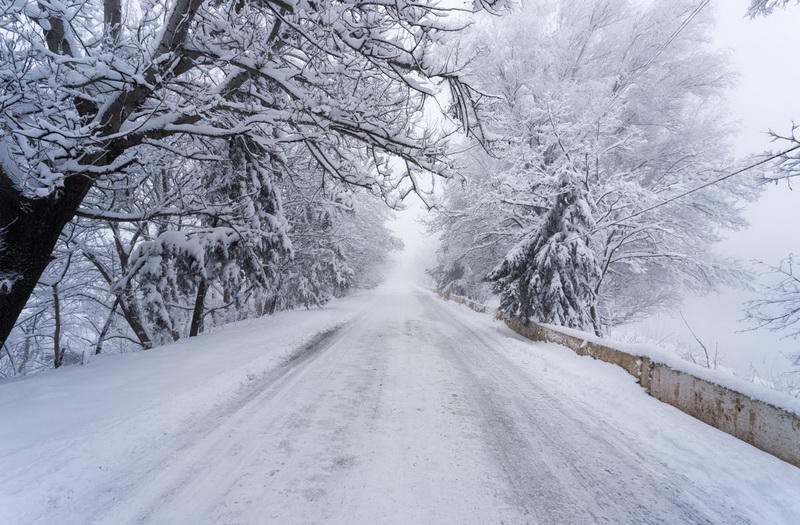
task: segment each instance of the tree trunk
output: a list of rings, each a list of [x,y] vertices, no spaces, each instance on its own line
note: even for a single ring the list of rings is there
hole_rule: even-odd
[[[146,329],[141,315],[137,305],[135,296],[131,288],[130,281],[128,281],[123,289],[117,296],[117,302],[124,318],[131,328],[138,339],[143,349],[150,349],[153,345],[151,337]],[[113,289],[115,284],[110,272],[106,269],[95,255],[90,252],[84,251],[83,254],[96,268],[108,285]],[[127,261],[125,251],[120,248],[119,242],[116,243],[121,265],[124,270],[127,265]]]
[[[113,319],[120,301],[119,297],[117,297],[114,302],[111,308],[104,324],[98,336],[97,342],[95,346],[95,355],[98,355],[102,353],[103,344],[106,337],[113,321]]]
[[[52,259],[51,255],[63,228],[73,217],[78,207],[92,185],[92,181],[85,177],[74,177],[66,180],[63,189],[54,196],[40,199],[25,198],[0,168],[0,344],[5,343],[18,317],[24,308],[43,272]]]
[[[61,324],[60,301],[58,290],[58,285],[54,284],[52,287],[52,293],[54,305],[54,330],[53,341],[54,363],[54,368],[59,368],[63,362],[64,350],[61,346]]]
[[[593,329],[596,336],[603,337],[603,333],[598,311],[595,302],[590,308],[590,313],[593,325]]]
[[[201,278],[200,282],[199,282],[190,326],[189,337],[197,336],[199,332],[203,329],[203,324],[204,304],[207,293],[207,281],[205,278]]]
[[[140,343],[143,349],[147,350],[153,347],[153,342],[143,322],[139,309],[136,304],[133,294],[127,285],[126,289],[119,298],[119,305],[122,312],[123,316],[133,331]]]
[[[277,295],[272,295],[269,299],[265,300],[262,310],[262,316],[267,315],[273,315],[277,308]]]

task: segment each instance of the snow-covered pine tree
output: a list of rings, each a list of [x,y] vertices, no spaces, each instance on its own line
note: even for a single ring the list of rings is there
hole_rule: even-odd
[[[232,209],[235,222],[230,224],[237,232],[239,240],[232,245],[217,277],[221,286],[223,303],[233,305],[239,319],[253,314],[262,315],[275,311],[271,306],[277,293],[279,267],[281,260],[290,258],[293,254],[292,243],[289,237],[289,225],[283,207],[280,186],[281,173],[286,169],[282,158],[278,153],[265,150],[253,141],[242,136],[229,140],[230,171],[219,193],[220,200]],[[245,289],[253,290],[251,296],[240,292]],[[244,303],[248,300],[254,303],[248,307]]]
[[[189,336],[197,335],[203,328],[205,318],[209,312],[220,313],[223,320],[234,320],[265,313],[264,302],[275,294],[277,264],[279,259],[291,256],[291,244],[276,179],[277,167],[270,164],[271,156],[248,137],[234,137],[227,141],[227,159],[213,169],[206,168],[202,178],[205,185],[203,189],[208,212],[191,218],[165,223],[156,236],[140,245],[133,255],[134,269],[141,259],[141,269],[135,278],[152,328],[160,341],[175,340],[188,331]],[[224,314],[229,309],[233,315]]]
[[[561,174],[559,191],[540,225],[510,251],[496,269],[488,276],[495,284],[494,288],[501,298],[501,310],[507,315],[517,316],[527,321],[532,319],[541,322],[582,329],[592,328],[598,333],[600,328],[596,315],[596,296],[594,288],[600,271],[598,261],[589,241],[594,222],[591,205],[585,189],[574,174],[566,171]]]

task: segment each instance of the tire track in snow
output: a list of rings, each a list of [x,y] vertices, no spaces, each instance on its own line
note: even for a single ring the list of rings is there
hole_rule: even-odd
[[[721,515],[705,504],[713,498],[695,486],[692,493],[680,488],[693,486],[688,479],[654,457],[645,457],[636,450],[639,445],[616,437],[619,431],[585,411],[556,398],[499,352],[502,342],[490,340],[455,317],[434,297],[426,295],[424,300],[431,318],[442,317],[446,319],[437,344],[446,347],[455,367],[469,384],[475,401],[484,415],[487,440],[511,485],[514,499],[529,512],[534,523],[664,523],[665,517],[683,523],[750,523],[747,519],[739,516]],[[588,427],[584,421],[594,421],[595,427]]]
[[[110,483],[99,496],[106,501],[96,507],[102,509],[87,520],[92,523],[150,522],[158,511],[163,509],[187,484],[201,476],[205,468],[204,456],[213,457],[215,448],[222,444],[221,448],[225,449],[226,433],[239,422],[247,420],[252,410],[283,391],[288,383],[295,381],[311,363],[323,353],[331,349],[359,322],[359,318],[316,334],[312,339],[291,354],[279,365],[256,376],[249,377],[250,383],[243,386],[235,397],[189,423],[180,434],[168,437],[174,444],[165,448],[164,453],[156,458],[142,458],[143,471],[141,466],[135,469],[135,475],[130,471],[123,472]],[[231,459],[239,457],[240,461],[227,462],[229,472],[234,470],[244,459],[236,448],[239,444],[234,442],[233,447],[226,450]],[[215,484],[222,481],[215,477]]]

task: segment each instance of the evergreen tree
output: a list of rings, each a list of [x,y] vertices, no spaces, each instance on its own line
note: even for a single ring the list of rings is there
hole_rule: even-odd
[[[559,193],[538,227],[511,250],[499,266],[489,275],[489,279],[495,282],[495,292],[501,296],[501,310],[507,315],[519,316],[524,320],[534,319],[541,322],[582,329],[592,326],[597,333],[601,329],[596,318],[594,285],[599,275],[599,265],[588,239],[594,224],[591,208],[586,191],[571,173],[565,172],[561,177]]]

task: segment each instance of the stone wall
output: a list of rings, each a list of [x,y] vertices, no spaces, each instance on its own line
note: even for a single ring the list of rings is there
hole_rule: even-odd
[[[435,293],[444,299],[468,306],[468,307],[477,312],[484,313],[488,312],[488,307],[482,304],[465,297],[446,293],[436,290],[434,290]]]

